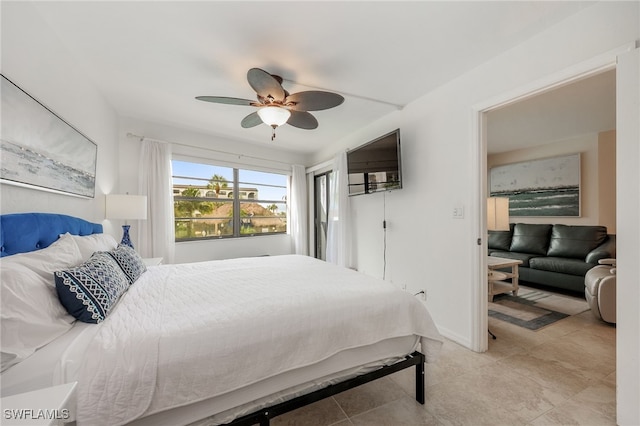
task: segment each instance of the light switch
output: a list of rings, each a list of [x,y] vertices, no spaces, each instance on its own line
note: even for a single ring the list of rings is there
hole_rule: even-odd
[[[456,206],[454,207],[453,208],[453,218],[460,219],[464,218],[464,207],[462,206]]]

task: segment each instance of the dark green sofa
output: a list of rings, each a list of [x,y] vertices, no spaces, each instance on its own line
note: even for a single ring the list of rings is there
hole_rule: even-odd
[[[490,231],[488,241],[489,255],[506,258],[522,260],[519,270],[520,280],[577,292],[584,292],[584,278],[587,271],[597,265],[600,259],[616,257],[616,235],[608,234],[605,226],[579,226],[517,223],[510,225],[510,231]]]

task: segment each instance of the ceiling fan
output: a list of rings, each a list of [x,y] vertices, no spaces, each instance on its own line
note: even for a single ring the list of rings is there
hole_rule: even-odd
[[[343,103],[344,97],[335,93],[323,91],[306,91],[290,94],[282,86],[283,79],[279,76],[271,74],[259,68],[251,68],[246,75],[249,85],[257,92],[257,101],[238,98],[215,96],[197,96],[196,100],[225,104],[251,106],[258,107],[258,110],[246,116],[241,122],[242,128],[250,128],[264,123],[272,127],[272,141],[275,137],[275,129],[285,123],[298,128],[310,130],[318,127],[318,120],[307,111],[318,111],[333,108]]]

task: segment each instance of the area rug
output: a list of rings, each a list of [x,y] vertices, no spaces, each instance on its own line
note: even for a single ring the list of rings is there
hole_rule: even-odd
[[[536,331],[567,317],[581,313],[589,309],[586,300],[576,297],[553,293],[541,290],[520,286],[517,297],[510,294],[495,295],[493,302],[489,302],[489,316],[530,330]]]

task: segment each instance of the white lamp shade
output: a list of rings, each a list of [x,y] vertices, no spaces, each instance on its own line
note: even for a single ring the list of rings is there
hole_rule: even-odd
[[[270,126],[279,126],[285,124],[291,115],[290,111],[284,108],[273,106],[261,107],[257,112],[262,121],[266,124]]]
[[[134,195],[108,194],[106,197],[106,219],[113,219],[138,220],[147,220],[147,196]]]
[[[491,231],[509,231],[509,199],[500,197],[491,197],[487,199],[487,229]]]

